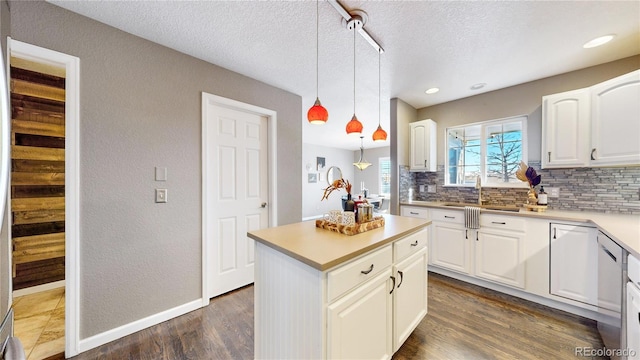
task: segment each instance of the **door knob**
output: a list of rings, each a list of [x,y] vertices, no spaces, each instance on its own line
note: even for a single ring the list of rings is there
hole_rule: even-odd
[[[266,201],[265,203],[264,201],[261,205],[261,208],[265,208],[267,205]]]

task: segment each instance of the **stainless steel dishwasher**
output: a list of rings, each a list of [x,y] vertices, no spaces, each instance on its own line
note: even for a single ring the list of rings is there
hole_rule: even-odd
[[[624,349],[626,346],[626,330],[622,323],[626,323],[626,319],[621,315],[623,307],[626,302],[626,297],[623,293],[627,275],[625,251],[605,234],[598,231],[598,312],[603,315],[602,320],[598,322],[598,328],[604,344],[607,349]],[[621,357],[611,353],[611,359],[620,359]]]

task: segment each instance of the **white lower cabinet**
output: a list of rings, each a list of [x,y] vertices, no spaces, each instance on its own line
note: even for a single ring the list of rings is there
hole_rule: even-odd
[[[427,248],[423,247],[421,250],[394,266],[397,285],[394,291],[394,297],[393,318],[394,322],[393,331],[393,348],[396,352],[417,326],[427,313]]]
[[[598,267],[597,262],[598,257],[597,228],[578,225],[551,223],[550,230],[550,294],[590,305],[597,306],[598,299],[597,276]]]
[[[327,309],[327,358],[346,359],[388,359],[399,349],[427,313],[427,255],[428,229],[409,235],[363,257],[343,265],[327,273],[328,304]],[[357,281],[370,274],[374,276],[364,281]]]
[[[506,285],[522,289],[525,289],[525,225],[524,220],[511,217],[492,215],[481,215],[481,228],[477,234],[475,245],[475,276]]]
[[[328,306],[328,312],[327,316],[328,324],[327,338],[328,342],[328,358],[337,359],[387,359],[392,357],[394,350],[392,346],[393,297],[389,294],[392,288],[389,281],[391,274],[391,268],[387,268],[387,270]]]
[[[433,210],[431,214],[432,218],[430,246],[430,265],[436,266],[465,274],[471,275],[473,269],[472,264],[473,258],[472,251],[473,242],[476,235],[474,230],[468,230],[464,228],[464,223],[462,211],[446,210]]]

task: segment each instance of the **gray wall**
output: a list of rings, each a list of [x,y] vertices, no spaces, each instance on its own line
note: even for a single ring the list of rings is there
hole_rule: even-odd
[[[343,174],[343,178],[353,183],[352,194],[359,190],[359,184],[356,188],[354,180],[353,152],[349,150],[334,148],[304,143],[303,148],[302,173],[302,200],[303,218],[320,216],[332,209],[341,209],[341,197],[346,194],[346,190],[340,190],[332,193],[327,200],[321,201],[324,190],[328,185],[326,181],[326,174],[330,166],[338,166],[341,170]],[[316,183],[308,183],[308,173],[322,174],[324,181],[319,181]],[[325,157],[325,168],[319,172],[316,167],[316,157]],[[305,166],[310,165],[312,169],[308,172]]]
[[[540,161],[541,153],[541,116],[542,96],[587,87],[640,68],[640,55],[612,62],[555,76],[523,84],[429,107],[418,109],[416,120],[431,118],[436,122],[438,127],[437,160],[439,165],[444,165],[444,150],[445,129],[452,126],[520,115],[528,115],[528,136],[529,142],[528,153],[529,161]]]
[[[369,149],[365,148],[364,155],[365,160],[373,164],[363,171],[355,169],[352,165],[354,169],[354,185],[356,194],[360,191],[361,183],[363,181],[370,194],[378,194],[380,186],[379,175],[379,158],[390,157],[390,146],[375,148]],[[360,150],[358,150],[353,152],[353,162],[358,162],[360,155]]]
[[[301,219],[301,182],[290,174],[301,173],[302,103],[298,96],[150,42],[47,3],[45,2],[11,2],[11,35],[14,39],[79,57],[80,61],[81,224],[80,245],[81,276],[80,281],[80,339],[85,338],[198,299],[201,293],[201,91],[207,92],[277,111],[278,117],[278,219],[280,224],[296,222]],[[154,188],[160,186],[154,180],[154,166],[168,167],[168,181],[160,185],[168,189],[168,204],[154,204]]]
[[[390,124],[391,122],[390,139],[391,175],[391,189],[392,195],[389,210],[391,214],[399,215],[399,199],[397,195],[400,189],[399,184],[400,175],[399,172],[399,166],[409,164],[409,138],[410,134],[409,123],[414,122],[418,120],[417,110],[397,97],[390,100]]]

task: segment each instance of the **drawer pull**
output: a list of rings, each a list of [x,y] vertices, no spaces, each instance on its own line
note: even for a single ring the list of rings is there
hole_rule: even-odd
[[[492,224],[505,225],[506,225],[506,222],[502,222],[492,221]]]
[[[395,286],[396,280],[395,282],[395,277],[391,276],[390,277],[393,282],[392,287],[392,288],[389,294],[392,294],[395,288]]]
[[[453,216],[445,216],[447,215],[443,216],[448,219],[455,219],[455,217]]]
[[[591,160],[596,160],[594,156],[595,151],[596,153],[596,148],[593,148],[591,152],[591,156],[590,154]]]
[[[417,212],[412,212],[411,210],[410,214],[415,215],[419,215],[419,213]]]
[[[417,239],[414,243],[410,244],[410,246],[414,247],[418,245],[418,241]]]
[[[403,273],[402,271],[398,271],[400,277],[400,281],[397,287],[398,288],[400,287],[403,281]]]
[[[372,272],[373,268],[374,268],[374,264],[371,264],[369,269],[364,271],[361,271],[361,273],[366,275]]]

